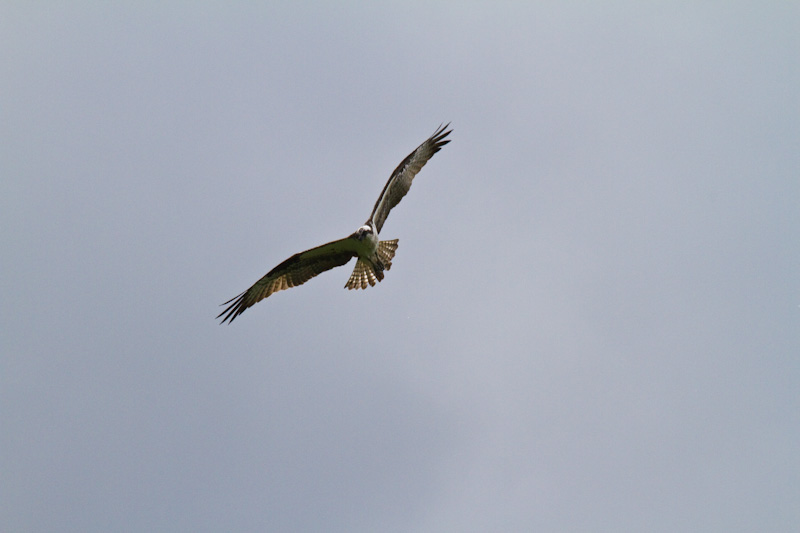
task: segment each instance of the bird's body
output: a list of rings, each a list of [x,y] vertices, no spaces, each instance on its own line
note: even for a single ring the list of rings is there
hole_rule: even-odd
[[[353,257],[357,258],[356,265],[345,287],[351,289],[373,286],[384,278],[384,270],[389,270],[398,245],[397,239],[384,241],[379,240],[379,233],[390,211],[407,193],[415,176],[431,157],[450,141],[444,138],[453,130],[445,131],[447,124],[439,129],[401,162],[392,174],[383,189],[368,220],[350,236],[295,254],[274,268],[246,291],[223,304],[228,306],[217,318],[223,317],[222,322],[232,321],[249,307],[278,291],[300,285],[324,271],[346,264]]]

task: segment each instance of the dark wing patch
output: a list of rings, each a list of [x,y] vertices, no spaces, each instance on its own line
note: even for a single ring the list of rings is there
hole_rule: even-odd
[[[243,293],[222,304],[228,306],[216,318],[224,317],[220,323],[231,322],[248,308],[276,292],[301,285],[310,279],[328,270],[345,264],[353,257],[357,255],[352,245],[350,237],[328,243],[294,255],[274,268]]]
[[[393,172],[383,189],[374,207],[370,218],[375,224],[377,232],[379,233],[391,209],[399,203],[409,190],[414,177],[434,154],[451,140],[445,140],[452,130],[445,131],[449,123],[435,130],[433,135],[425,141],[404,159]]]

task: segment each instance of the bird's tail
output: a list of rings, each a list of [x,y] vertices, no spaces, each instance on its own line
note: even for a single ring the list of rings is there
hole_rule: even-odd
[[[377,250],[377,254],[385,270],[389,270],[391,266],[391,261],[395,255],[398,245],[398,239],[392,239],[394,240],[380,241]]]
[[[354,269],[345,287],[350,290],[359,288],[366,289],[368,285],[373,286],[384,278],[383,270],[389,270],[391,266],[391,261],[395,254],[398,244],[398,239],[392,240],[380,241],[376,253],[380,264],[373,264],[360,258],[357,261]]]

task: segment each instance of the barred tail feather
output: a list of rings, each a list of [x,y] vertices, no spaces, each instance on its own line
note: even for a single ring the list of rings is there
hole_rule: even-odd
[[[379,259],[383,265],[385,270],[389,270],[391,266],[391,261],[395,255],[398,245],[398,239],[393,239],[395,240],[380,241],[378,246],[377,253]]]
[[[369,262],[363,260],[359,258],[349,279],[345,286],[348,289],[366,289],[368,285],[373,286],[384,278],[383,270],[389,270],[391,266],[391,261],[395,254],[398,244],[398,239],[387,241],[380,241],[376,254],[377,254],[380,265],[375,266]]]
[[[376,284],[376,280],[379,281],[383,278],[383,272],[376,272],[370,264],[359,258],[356,263],[355,267],[348,281],[344,287],[348,289],[366,289],[367,285],[373,286]]]

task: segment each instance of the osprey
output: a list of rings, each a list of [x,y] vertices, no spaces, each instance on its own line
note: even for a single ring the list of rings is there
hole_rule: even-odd
[[[384,278],[383,270],[389,270],[398,245],[398,240],[379,241],[379,234],[389,213],[409,191],[414,177],[434,154],[451,140],[444,140],[452,130],[445,131],[449,124],[438,129],[425,141],[404,159],[393,172],[376,202],[369,219],[350,236],[295,254],[271,270],[246,291],[222,304],[228,306],[216,318],[224,317],[220,323],[231,322],[249,307],[278,291],[298,286],[323,272],[345,264],[353,257],[358,258],[355,267],[345,286],[348,289],[365,289],[368,285],[373,286]]]

